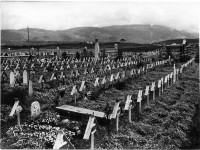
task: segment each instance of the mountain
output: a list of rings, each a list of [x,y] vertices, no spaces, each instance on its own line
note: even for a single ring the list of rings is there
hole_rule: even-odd
[[[80,42],[93,41],[97,38],[100,42],[117,42],[122,38],[126,40],[126,42],[143,43],[149,43],[162,41],[171,39],[186,38],[198,38],[200,34],[196,33],[191,33],[170,28],[165,26],[157,25],[152,25],[154,26],[148,25],[113,25],[115,26],[95,27],[81,27],[73,28],[65,30],[46,30],[42,29],[30,28],[30,41],[33,42],[46,42],[50,41],[61,42]],[[9,43],[22,43],[27,41],[27,29],[21,29],[17,30],[1,30],[1,39],[2,44]]]

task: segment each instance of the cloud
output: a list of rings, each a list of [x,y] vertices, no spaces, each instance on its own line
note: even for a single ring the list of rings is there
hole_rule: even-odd
[[[89,1],[76,1],[74,2],[70,1],[66,2],[2,2],[2,29],[17,29],[24,28],[28,26],[35,28],[41,28],[45,29],[58,30],[66,29],[75,27],[88,26],[93,26],[97,27],[113,25],[132,24],[154,24],[163,25],[174,28],[182,30],[187,30],[191,32],[199,32],[199,2],[187,2],[183,1],[171,2],[154,2],[124,1],[106,1],[102,2],[96,1],[95,2]]]

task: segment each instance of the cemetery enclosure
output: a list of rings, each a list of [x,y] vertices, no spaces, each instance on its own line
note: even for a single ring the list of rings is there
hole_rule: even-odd
[[[30,107],[32,102],[36,100],[40,102],[42,113],[42,117],[36,120],[40,122],[46,115],[50,117],[51,126],[56,128],[58,127],[63,128],[67,127],[66,133],[76,148],[90,148],[90,140],[83,140],[82,137],[86,128],[88,118],[83,117],[75,121],[70,120],[70,116],[64,116],[69,118],[68,123],[63,126],[60,124],[54,125],[52,120],[56,118],[55,107],[66,104],[95,110],[102,111],[105,106],[106,102],[110,102],[112,107],[115,104],[116,100],[120,101],[123,109],[126,102],[127,95],[132,95],[133,104],[132,115],[132,123],[129,123],[128,115],[126,111],[122,111],[119,120],[119,129],[117,134],[115,122],[112,119],[110,127],[111,131],[111,136],[107,136],[107,127],[99,125],[95,134],[95,148],[161,148],[188,147],[183,143],[191,142],[185,131],[189,130],[192,123],[192,118],[195,113],[195,104],[197,104],[199,99],[198,82],[198,65],[195,64],[184,69],[183,73],[179,75],[179,80],[169,88],[165,87],[162,95],[160,96],[157,88],[155,92],[156,96],[155,101],[152,101],[153,97],[152,92],[150,92],[150,107],[142,106],[142,113],[138,113],[138,103],[136,102],[137,98],[138,90],[144,90],[147,84],[151,86],[151,82],[156,82],[157,87],[157,81],[173,71],[173,65],[166,65],[162,64],[161,67],[158,65],[146,72],[141,71],[141,74],[136,73],[130,77],[125,77],[123,80],[122,73],[120,73],[120,78],[110,82],[109,81],[111,77],[109,71],[107,77],[108,83],[105,87],[101,86],[94,87],[90,82],[94,83],[96,76],[94,78],[87,76],[90,90],[94,96],[84,100],[81,94],[77,95],[77,101],[75,105],[74,100],[74,95],[70,95],[73,85],[68,84],[64,98],[54,91],[56,90],[41,89],[38,86],[38,81],[40,76],[36,74],[33,80],[34,91],[33,95],[25,95],[25,102],[22,104],[29,108],[23,110],[21,113],[21,123],[25,122],[30,116]],[[17,124],[16,116],[15,118],[5,121],[5,125],[9,125],[10,121],[13,126]],[[105,71],[103,74],[99,74],[101,82],[106,73]],[[118,71],[122,72],[125,67],[123,69],[111,72],[116,76]],[[82,81],[78,82],[73,82],[80,88]],[[50,80],[52,73],[45,76]],[[52,134],[55,140],[56,132],[52,131]],[[147,99],[144,97],[142,101],[142,105],[147,103],[143,102]],[[27,86],[24,86],[24,92],[28,91]],[[182,64],[176,64],[178,69]],[[58,105],[53,101],[59,100]],[[44,125],[47,124],[48,121],[44,121]],[[77,127],[79,129],[73,129],[73,126]],[[9,89],[8,84],[4,87]],[[52,84],[53,89],[57,87]],[[49,114],[44,112],[48,110]],[[71,69],[67,74],[71,73]],[[82,131],[82,135],[78,133]],[[36,69],[39,68],[36,64]],[[92,68],[91,67],[89,71],[90,73]],[[9,145],[4,144],[5,147]],[[81,79],[84,79],[81,75]],[[68,98],[71,96],[71,100]],[[172,133],[174,133],[172,138]]]

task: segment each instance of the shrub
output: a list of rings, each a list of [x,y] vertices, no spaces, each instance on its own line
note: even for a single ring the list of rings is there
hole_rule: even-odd
[[[2,89],[2,93],[1,97],[2,95],[1,99],[2,97],[1,102],[2,104],[6,104],[11,106],[13,105],[15,101],[15,100],[13,99],[18,98],[21,103],[24,104],[25,104],[26,96],[29,93],[26,91],[29,91],[25,88],[20,87],[17,87],[13,88],[8,88]]]
[[[191,56],[186,55],[182,55],[181,57],[180,55],[179,62],[186,62],[191,59]]]
[[[67,53],[66,52],[62,52],[62,58],[66,59],[67,57]]]
[[[140,68],[145,66],[145,63],[143,62],[141,62],[137,64],[137,67]]]

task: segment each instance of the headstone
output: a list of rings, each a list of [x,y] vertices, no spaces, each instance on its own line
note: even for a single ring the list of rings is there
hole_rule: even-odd
[[[24,84],[28,84],[28,80],[27,71],[25,69],[23,72],[23,82]]]
[[[34,101],[31,105],[31,117],[37,117],[41,112],[40,105],[38,101]]]
[[[174,72],[173,76],[174,75],[173,81],[175,84],[176,80],[176,68],[174,63]]]
[[[113,82],[114,78],[113,79],[113,74],[111,74],[110,78],[110,82]]]
[[[29,95],[32,95],[33,93],[33,84],[32,80],[29,80]]]
[[[15,77],[14,72],[10,72],[10,86],[13,87],[14,87],[15,83]]]
[[[98,59],[99,59],[99,46],[98,39],[95,39],[95,49],[94,47],[95,51],[95,58]]]

